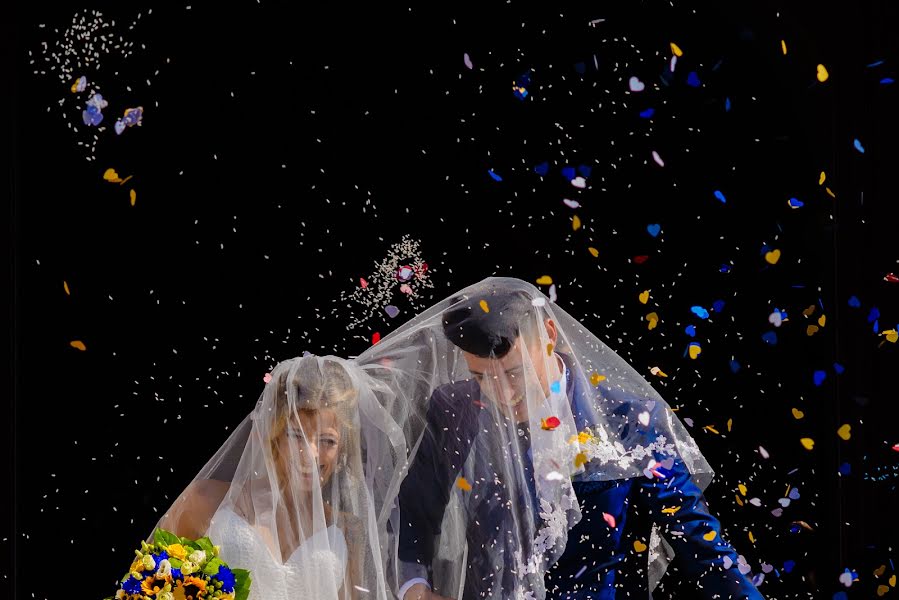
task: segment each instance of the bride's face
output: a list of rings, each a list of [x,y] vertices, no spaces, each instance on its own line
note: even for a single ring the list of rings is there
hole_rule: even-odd
[[[281,455],[289,461],[295,461],[293,471],[297,476],[300,490],[308,492],[314,489],[316,476],[320,486],[324,486],[333,475],[338,463],[341,443],[338,419],[334,411],[329,409],[299,411],[298,419],[288,424],[286,434],[282,440]]]

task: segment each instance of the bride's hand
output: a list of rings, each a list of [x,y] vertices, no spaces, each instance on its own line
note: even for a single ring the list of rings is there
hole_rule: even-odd
[[[418,583],[409,588],[404,597],[403,600],[453,600],[453,599],[439,595],[430,590],[425,584]]]

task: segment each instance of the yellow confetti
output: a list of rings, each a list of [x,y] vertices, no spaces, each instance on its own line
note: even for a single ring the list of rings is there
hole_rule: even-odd
[[[892,343],[896,343],[899,339],[899,331],[893,329],[889,329],[891,330],[886,330],[880,334],[886,336],[887,341]]]
[[[874,576],[879,578],[879,577],[884,575],[886,569],[886,565],[881,565],[881,566],[874,570],[873,572]]]
[[[720,435],[720,434],[713,426],[709,425],[705,426],[704,425],[704,429],[716,434]]]
[[[665,507],[662,509],[662,513],[665,514],[672,515],[679,511],[681,507],[679,506],[675,506],[673,507]]]
[[[66,281],[64,281],[64,290],[67,295],[71,295],[69,287]]]
[[[896,574],[894,574],[890,577],[889,582],[890,586],[896,588],[897,578]]]
[[[103,179],[109,182],[114,183],[118,183],[122,181],[121,179],[115,170],[110,168],[104,172]]]
[[[818,332],[819,328],[815,325],[811,324],[807,326],[806,332],[807,336],[811,336]]]
[[[819,176],[819,180],[818,184],[822,186],[826,179],[826,175],[824,171],[822,171]]]
[[[459,477],[456,482],[456,486],[466,492],[471,491],[472,487],[470,483],[463,477]]]
[[[812,450],[814,446],[814,440],[811,438],[801,438],[800,443],[808,450]]]
[[[603,375],[595,372],[591,374],[590,380],[592,385],[597,386],[607,378]]]
[[[122,185],[128,181],[134,176],[132,175],[130,175],[125,178],[120,180],[118,183],[121,185]]]
[[[807,308],[803,310],[802,314],[806,317],[813,315],[816,310],[816,305],[812,304],[814,305],[811,305]]]
[[[599,253],[598,249],[597,249],[593,247],[588,247],[589,252],[594,258],[598,257]]]
[[[649,330],[653,330],[657,326],[659,319],[657,312],[652,312],[646,315],[645,319],[649,322],[648,327]]]
[[[580,432],[577,437],[579,443],[584,444],[593,439],[593,435],[588,432],[584,431],[586,432]]]
[[[634,550],[639,553],[640,553],[644,552],[647,548],[646,544],[643,543],[639,540],[635,540],[633,544]]]
[[[661,370],[661,369],[657,367],[654,367],[650,369],[651,374],[661,377],[668,377],[668,375]]]
[[[672,42],[670,44],[671,50],[674,55],[678,57],[682,57],[683,53],[682,51],[676,43]]]
[[[581,226],[581,222],[580,218],[576,215],[574,215],[572,221],[572,229],[575,231],[579,230]]]
[[[752,532],[750,530],[748,533],[748,537],[751,543],[755,544],[756,543],[756,539]]]
[[[781,251],[778,249],[768,252],[765,254],[765,258],[768,263],[774,265],[778,262],[781,256]]]
[[[132,189],[131,191],[130,189],[130,200],[131,206],[134,206],[136,201],[136,191]]]
[[[819,317],[818,321],[818,325],[821,327],[824,327],[826,322],[826,315],[823,315],[823,314]]]
[[[715,539],[716,535],[716,531],[713,530],[703,535],[703,539],[707,541],[711,541]]]
[[[77,349],[81,351],[85,351],[86,347],[84,343],[79,340],[75,340],[70,342],[70,346]]]
[[[744,507],[744,503],[740,497],[735,495],[735,498],[738,505],[742,507],[743,505]]]
[[[787,53],[787,47],[785,41],[786,40],[781,40],[781,46],[782,52],[785,56]]]
[[[486,313],[489,313],[490,311],[488,304],[485,300],[481,300],[479,304],[480,308]]]
[[[729,418],[727,422],[727,428],[728,432],[731,432],[732,430],[733,419],[731,418]]]
[[[580,468],[587,463],[589,459],[585,453],[581,452],[576,455],[574,462],[576,468]]]
[[[688,351],[690,358],[695,360],[701,353],[701,346],[695,343],[693,343],[688,347]]]
[[[830,77],[826,68],[823,64],[817,64],[817,78],[819,82],[825,82]]]
[[[829,187],[825,187],[825,192],[833,198],[835,198],[835,194]]]
[[[552,356],[554,348],[554,346],[552,343],[548,343],[547,346],[547,354],[548,356]]]
[[[639,301],[643,304],[647,304],[649,297],[649,290],[644,290],[646,291],[641,292],[638,297]]]
[[[838,436],[844,441],[848,441],[851,436],[851,425],[847,424],[843,424],[837,431]]]
[[[885,585],[881,584],[879,585],[878,585],[876,593],[877,593],[878,597],[882,597],[884,595],[889,591],[889,587]]]
[[[537,285],[552,285],[553,281],[551,277],[547,275],[544,275],[536,280]]]
[[[791,409],[793,417],[798,420],[803,418],[804,416],[804,412],[798,409],[794,408]]]
[[[741,483],[737,485],[740,492],[744,497],[747,495],[748,491],[745,485]]]

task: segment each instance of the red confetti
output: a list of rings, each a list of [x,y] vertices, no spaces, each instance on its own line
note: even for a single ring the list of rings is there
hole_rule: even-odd
[[[364,278],[360,278],[360,285],[362,289],[367,289],[368,285],[368,283]]]
[[[633,261],[637,264],[642,264],[646,262],[650,256],[646,255],[638,255],[633,258]]]
[[[375,332],[372,337],[372,345],[375,345],[379,343],[381,339],[381,336],[379,332]]]
[[[553,430],[560,426],[561,422],[557,417],[550,417],[546,419],[541,419],[541,425],[544,430]]]
[[[899,282],[899,277],[897,277],[894,273],[890,272],[884,277],[884,281],[891,283],[895,283]]]

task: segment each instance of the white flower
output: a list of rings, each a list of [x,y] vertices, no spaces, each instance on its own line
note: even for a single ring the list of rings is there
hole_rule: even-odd
[[[149,571],[153,571],[156,567],[156,563],[151,555],[148,554],[143,556],[142,561],[143,567],[144,565],[145,570]]]
[[[156,597],[157,600],[174,600],[174,594],[170,592],[165,591],[161,591]]]
[[[188,558],[189,561],[198,565],[204,564],[206,560],[206,552],[201,550],[197,550],[190,554]]]
[[[169,560],[165,559],[160,561],[156,575],[157,578],[162,578],[167,577],[171,575],[171,564]]]
[[[190,560],[185,560],[180,569],[182,575],[189,575],[193,573],[198,570],[198,566]]]

